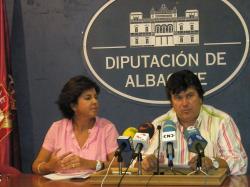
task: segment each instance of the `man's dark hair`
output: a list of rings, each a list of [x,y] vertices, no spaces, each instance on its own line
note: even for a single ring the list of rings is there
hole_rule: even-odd
[[[71,78],[64,86],[59,96],[57,103],[62,114],[65,118],[72,119],[74,115],[74,112],[72,108],[72,105],[76,104],[79,97],[84,91],[94,88],[95,89],[97,94],[99,94],[100,90],[99,86],[93,81],[87,77],[80,75],[81,76],[76,76]]]
[[[198,78],[194,73],[188,70],[182,70],[172,74],[167,81],[166,86],[166,91],[168,99],[171,101],[171,94],[178,94],[183,91],[186,91],[188,88],[193,87],[198,93],[199,97],[203,100],[203,97],[204,91]]]

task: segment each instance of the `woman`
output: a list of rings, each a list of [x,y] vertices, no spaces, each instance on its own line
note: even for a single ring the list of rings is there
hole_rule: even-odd
[[[113,157],[115,151],[118,146],[116,140],[118,136],[118,133],[114,125],[106,119],[97,117],[99,107],[98,96],[100,89],[97,84],[88,78],[83,76],[77,76],[72,78],[66,83],[61,92],[57,103],[64,117],[64,119],[54,122],[47,133],[41,149],[37,157],[33,163],[32,168],[33,172],[39,174],[46,174],[56,172],[75,172],[83,170],[97,170],[102,169],[103,165],[108,164]]]

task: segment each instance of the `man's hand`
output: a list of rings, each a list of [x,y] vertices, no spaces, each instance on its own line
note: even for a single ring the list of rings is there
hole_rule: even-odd
[[[151,171],[156,168],[157,162],[157,158],[153,155],[149,155],[145,157],[142,162],[142,169],[146,171]]]
[[[201,165],[202,167],[201,169],[206,171],[212,168],[213,168],[212,160],[208,157],[202,157],[202,161]],[[198,156],[194,156],[189,162],[188,164],[191,168],[195,170],[197,166],[197,160]]]

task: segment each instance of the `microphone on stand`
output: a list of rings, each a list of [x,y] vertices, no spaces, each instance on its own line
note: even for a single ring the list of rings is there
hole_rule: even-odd
[[[155,128],[153,124],[149,123],[144,123],[138,126],[138,132],[143,133],[148,133],[150,138],[151,139],[154,134],[155,130]]]
[[[139,125],[138,130],[138,131],[135,135],[133,139],[133,142],[135,150],[133,157],[134,160],[141,152],[142,151],[147,150],[149,143],[149,141],[152,137],[154,133],[154,126],[150,123],[146,123]]]
[[[174,144],[176,141],[176,125],[173,121],[169,120],[166,120],[163,125],[162,140],[164,149],[166,149],[166,155],[168,159],[168,165],[171,169],[173,168],[174,150]]]
[[[134,127],[129,127],[123,131],[122,135],[125,136],[130,136],[132,139],[134,136],[138,131],[138,129]]]
[[[157,155],[157,159],[156,172],[153,173],[159,175],[161,174],[160,171],[159,161],[160,159],[160,152],[161,138],[161,125],[159,125],[157,126],[158,134],[158,142]]]
[[[119,164],[119,175],[122,175],[122,163],[123,161],[122,154],[120,153],[125,152],[134,151],[133,143],[133,139],[132,139],[135,135],[138,130],[137,129],[133,127],[128,127],[130,128],[125,129],[121,137],[120,135],[117,139],[118,146],[119,146],[115,152],[115,157],[117,157],[117,160]]]
[[[196,171],[194,171],[187,175],[189,175],[195,173],[198,171],[201,171],[203,174],[208,175],[205,171],[202,170],[202,157],[205,157],[204,152],[204,150],[207,144],[207,142],[201,135],[198,129],[193,126],[190,126],[184,130],[184,136],[187,142],[188,146],[188,150],[191,152],[196,153],[198,154],[197,161]]]
[[[207,142],[201,135],[198,129],[193,126],[190,126],[184,130],[184,136],[187,142],[188,146],[188,150],[191,152],[203,155],[204,157],[204,150],[207,144]]]
[[[152,137],[154,133],[154,126],[150,123],[144,123],[146,124],[141,124],[138,128],[138,133],[136,133],[133,139],[133,141],[135,149],[134,153],[132,157],[132,159],[135,159],[137,156],[138,166],[138,175],[141,175],[142,173],[142,165],[141,167],[142,156],[141,152],[147,150],[149,143],[149,141]]]
[[[128,128],[124,130],[122,136],[120,136],[117,138],[117,142],[119,147],[117,149],[115,153],[115,156],[117,156],[123,152],[127,152],[133,150],[133,141],[132,139],[138,131],[136,128],[132,127],[128,127]]]

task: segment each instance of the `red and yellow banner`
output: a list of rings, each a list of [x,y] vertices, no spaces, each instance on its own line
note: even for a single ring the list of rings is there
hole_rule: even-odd
[[[6,12],[5,1],[4,0],[0,0],[0,164],[3,165],[10,165],[10,133],[12,128],[11,124],[10,115],[10,98],[8,92],[9,88],[8,87],[8,71],[10,55],[9,52],[9,37],[8,32],[7,17]]]

